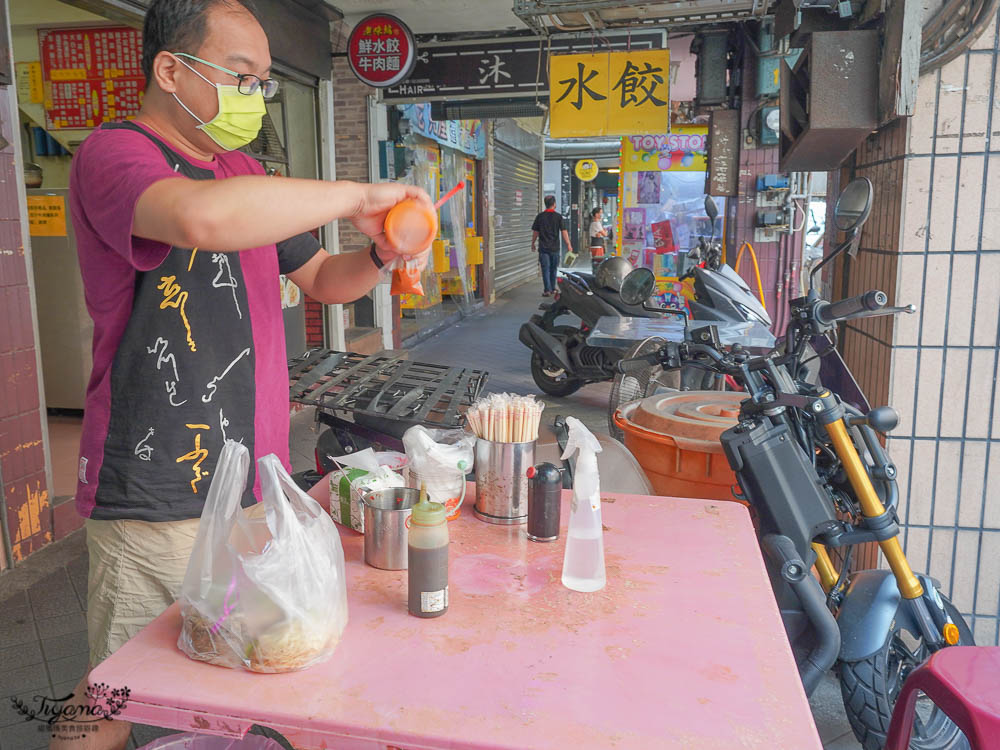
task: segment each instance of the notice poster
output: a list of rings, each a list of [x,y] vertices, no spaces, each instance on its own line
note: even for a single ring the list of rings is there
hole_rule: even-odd
[[[654,222],[651,226],[654,247],[665,252],[672,252],[676,250],[673,235],[671,223],[670,219],[666,219],[658,222]]]
[[[668,278],[678,276],[677,263],[677,253],[673,252],[667,252],[665,253],[659,253],[654,256],[652,269],[656,278]]]
[[[639,207],[630,207],[624,209],[623,230],[623,236],[625,240],[644,241],[645,235],[646,214],[644,209]]]
[[[638,173],[638,204],[659,205],[661,193],[661,181],[660,172],[654,171],[643,171]]]
[[[141,105],[145,82],[141,69],[141,30],[125,27],[96,27],[64,29],[39,29],[38,34],[47,129],[92,128],[104,123],[131,119],[137,114]]]
[[[633,267],[640,267],[642,264],[644,247],[642,243],[626,241],[623,244],[622,256],[626,258]]]
[[[26,197],[29,222],[29,232],[31,236],[43,236],[50,237],[67,235],[65,198],[60,195],[30,195]]]

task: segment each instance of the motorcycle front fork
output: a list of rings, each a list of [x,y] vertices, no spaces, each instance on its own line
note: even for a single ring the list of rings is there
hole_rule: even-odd
[[[950,619],[936,591],[926,589],[912,570],[900,544],[898,534],[877,542],[895,578],[899,591],[921,629],[924,640],[931,650],[957,643],[959,635],[957,627]],[[825,408],[817,416],[824,426],[858,500],[863,516],[868,519],[883,519],[887,512],[872,483],[869,475],[854,443],[849,434],[843,416],[843,408],[829,391],[818,398]],[[817,555],[816,567],[823,588],[829,593],[838,581],[839,574],[824,544],[812,543]]]

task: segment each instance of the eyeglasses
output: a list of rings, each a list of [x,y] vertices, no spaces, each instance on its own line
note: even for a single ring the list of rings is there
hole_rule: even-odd
[[[277,93],[279,86],[279,81],[271,78],[263,79],[253,74],[242,74],[186,53],[172,53],[178,57],[185,57],[221,71],[233,76],[238,80],[238,89],[239,93],[249,96],[260,90],[264,99],[272,99]]]

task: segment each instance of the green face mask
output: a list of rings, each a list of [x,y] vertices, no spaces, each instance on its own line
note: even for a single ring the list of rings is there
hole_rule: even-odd
[[[189,64],[181,60],[179,61],[208,83],[216,88],[218,97],[218,114],[206,122],[197,117],[174,93],[173,96],[184,110],[200,123],[197,128],[204,132],[223,149],[230,151],[246,146],[256,138],[261,128],[263,116],[266,112],[264,96],[259,87],[253,93],[247,94],[240,93],[239,86],[217,84],[208,79]],[[184,56],[217,68],[238,77],[238,74],[192,56],[184,54]],[[180,57],[183,53],[178,53],[174,56]]]

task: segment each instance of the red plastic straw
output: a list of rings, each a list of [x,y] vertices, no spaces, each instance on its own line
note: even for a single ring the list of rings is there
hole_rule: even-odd
[[[438,200],[434,205],[434,209],[439,209],[441,206],[465,187],[465,180],[461,181],[447,193]]]

